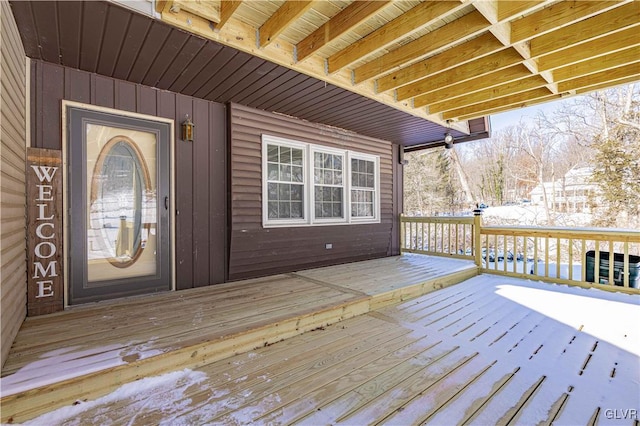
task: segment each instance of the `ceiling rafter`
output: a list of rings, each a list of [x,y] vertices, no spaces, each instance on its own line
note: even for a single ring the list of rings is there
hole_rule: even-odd
[[[264,47],[273,41],[289,26],[310,9],[314,2],[312,1],[301,1],[286,2],[258,29],[259,37],[260,47]]]
[[[640,46],[636,46],[627,49],[618,51],[592,59],[553,70],[554,79],[558,82],[572,79],[578,76],[583,76],[617,68],[631,63],[640,61]]]
[[[540,70],[545,71],[551,70],[595,58],[634,46],[640,46],[640,39],[637,28],[630,28],[616,33],[608,34],[602,37],[549,54],[537,58],[538,66]]]
[[[427,1],[418,5],[359,40],[340,51],[328,57],[328,72],[333,73],[353,63],[366,56],[386,48],[391,44],[410,34],[430,25],[439,19],[464,7],[463,3],[435,1]]]
[[[536,57],[558,51],[570,46],[589,41],[602,36],[618,31],[632,27],[640,26],[640,2],[635,2],[627,3],[614,9],[562,28],[554,32],[537,37],[530,41],[531,51],[532,55]]]
[[[531,39],[557,30],[570,25],[578,21],[584,20],[603,12],[617,7],[624,3],[616,1],[566,1],[564,2],[556,3],[514,21],[511,26],[511,43],[517,43]]]
[[[523,79],[509,82],[490,88],[478,91],[474,93],[467,94],[450,98],[429,104],[429,111],[432,113],[439,113],[457,109],[468,106],[485,102],[489,100],[496,99],[543,87],[545,87],[547,83],[545,79],[537,75],[533,75]]]
[[[577,93],[585,87],[606,87],[607,82],[623,81],[637,74],[632,67],[637,62],[640,40],[636,34],[640,29],[640,1],[624,0],[495,0],[427,1],[406,7],[391,1],[295,1],[265,0],[258,6],[236,8],[227,18],[225,6],[237,2],[214,0],[207,2],[209,8],[219,9],[221,23],[211,28],[211,17],[181,9],[181,4],[189,0],[160,1],[163,19],[223,43],[426,119],[464,128],[466,124],[455,121],[552,99]]]
[[[550,96],[559,97],[559,95],[552,94],[545,88],[537,88],[524,92],[501,98],[446,112],[443,115],[445,119],[452,119],[473,113],[486,111],[507,106],[520,105],[537,99],[546,98]]]
[[[343,10],[301,41],[296,45],[297,57],[297,61],[301,61],[353,28],[357,26],[368,19],[380,10],[393,2],[384,0],[377,1],[356,1],[352,3]]]
[[[242,3],[242,0],[222,0],[220,3],[220,20],[215,26],[216,31],[220,31],[229,20],[234,13]]]
[[[480,33],[486,30],[487,20],[478,12],[472,12],[423,36],[384,55],[354,69],[354,80],[356,84],[366,81],[401,66],[434,53],[438,50],[453,46],[461,36],[469,37]]]
[[[500,50],[504,50],[505,46],[495,38],[493,34],[488,32],[474,39],[468,41],[443,52],[384,76],[377,79],[377,88],[378,92],[384,92],[445,71],[494,53]]]
[[[499,85],[517,81],[530,77],[532,74],[523,64],[519,63],[510,67],[473,79],[457,83],[453,85],[440,88],[431,92],[425,93],[412,99],[415,107],[423,107],[427,106],[431,103],[442,101],[454,96],[464,96],[486,88],[491,88]]]
[[[522,57],[513,49],[506,49],[465,64],[455,68],[446,73],[441,73],[428,78],[422,79],[414,83],[398,88],[396,94],[397,99],[402,100],[449,86],[468,80],[479,77],[504,69],[522,62]]]

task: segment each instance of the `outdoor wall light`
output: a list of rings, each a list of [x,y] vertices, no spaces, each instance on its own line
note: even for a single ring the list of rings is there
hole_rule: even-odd
[[[453,146],[454,137],[448,132],[446,133],[445,134],[445,139],[444,137],[445,147],[447,149],[451,149]]]
[[[194,140],[194,132],[195,124],[190,120],[188,113],[185,120],[182,124],[182,139],[187,142],[193,142]]]

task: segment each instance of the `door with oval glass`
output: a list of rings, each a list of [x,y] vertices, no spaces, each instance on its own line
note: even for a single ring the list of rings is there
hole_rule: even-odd
[[[69,304],[77,304],[171,289],[171,248],[169,203],[170,187],[170,147],[171,123],[72,106],[67,106],[68,145],[67,150],[67,190],[68,274]]]

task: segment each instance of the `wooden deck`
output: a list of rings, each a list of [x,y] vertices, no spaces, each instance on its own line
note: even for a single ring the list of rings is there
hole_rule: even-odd
[[[640,332],[637,326],[640,315],[640,297],[487,275],[481,275],[458,285],[326,327],[284,341],[193,370],[184,369],[124,386],[110,395],[53,412],[33,421],[51,424],[206,424],[396,424],[400,425],[417,424],[550,424],[567,425],[620,424],[637,425],[640,389]]]
[[[47,316],[30,318],[23,324],[2,372],[1,387],[2,422],[25,420],[58,407],[71,404],[77,400],[97,398],[129,382],[183,368],[197,368],[316,329],[366,313],[372,310],[463,281],[477,274],[477,267],[471,262],[414,255],[406,255],[312,270],[203,288],[90,305]]]

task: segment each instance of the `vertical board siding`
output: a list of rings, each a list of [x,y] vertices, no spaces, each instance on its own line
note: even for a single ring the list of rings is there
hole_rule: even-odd
[[[25,115],[26,95],[26,72],[25,67],[26,57],[10,6],[5,0],[0,2],[0,32],[1,74],[0,138],[1,142],[0,157],[0,217],[2,224],[0,236],[0,302],[1,319],[0,366],[4,364],[14,339],[26,315],[26,209],[26,187],[25,178],[26,156],[26,119]]]
[[[222,105],[149,87],[119,80],[40,61],[33,61],[32,120],[37,121],[36,130],[32,135],[32,146],[62,150],[61,129],[61,101],[65,99],[119,110],[158,116],[175,120],[175,168],[176,190],[174,196],[176,204],[176,230],[175,253],[176,288],[181,289],[220,283],[226,280],[226,202],[227,198],[226,181],[226,108]],[[195,142],[188,143],[181,140],[181,124],[185,118],[187,113],[196,123]]]
[[[396,246],[394,232],[394,184],[393,150],[398,148],[389,142],[366,137],[339,129],[307,122],[286,116],[230,104],[230,130],[231,212],[231,229],[229,275],[231,280],[272,274],[391,255]],[[271,228],[262,228],[262,198],[261,137],[263,133],[308,143],[378,155],[380,159],[380,181],[381,222],[376,224]],[[325,243],[333,243],[333,249],[326,250]]]

